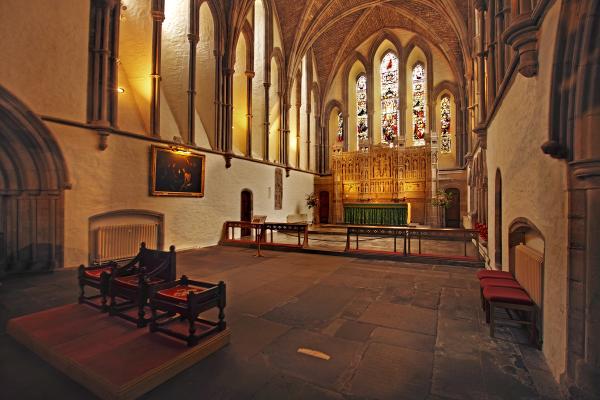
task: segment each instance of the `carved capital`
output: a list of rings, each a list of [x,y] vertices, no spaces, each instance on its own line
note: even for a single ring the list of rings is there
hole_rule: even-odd
[[[473,5],[478,11],[485,11],[486,9],[486,1],[484,0],[474,0]]]
[[[199,35],[197,34],[193,34],[191,33],[187,35],[188,40],[191,44],[195,45],[197,44],[199,40]]]
[[[100,151],[105,151],[108,147],[108,136],[111,134],[107,131],[103,131],[99,130],[101,131],[97,131],[99,136],[99,142],[98,147]]]
[[[477,136],[478,143],[479,145],[482,149],[486,149],[487,147],[487,127],[483,125],[479,125],[473,129],[473,131]]]
[[[593,159],[587,159],[574,161],[569,163],[573,170],[573,173],[578,179],[596,182],[593,185],[600,183],[600,158],[595,158]]]
[[[516,18],[503,34],[503,40],[514,49],[517,54],[519,61],[517,69],[524,77],[531,77],[536,75],[538,71],[538,61],[537,38],[538,28],[536,22],[532,17],[531,13],[526,13]]]
[[[554,158],[561,159],[566,158],[566,149],[562,146],[556,141],[552,140],[547,140],[541,147],[542,151],[546,154]]]

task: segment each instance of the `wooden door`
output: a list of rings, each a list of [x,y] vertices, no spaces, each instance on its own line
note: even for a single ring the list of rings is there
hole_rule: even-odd
[[[329,223],[329,192],[327,191],[321,191],[319,194],[319,222],[321,223],[325,223],[325,224]]]
[[[253,213],[253,196],[251,191],[247,190],[243,190],[241,194],[241,215],[240,220],[243,221],[251,222]],[[251,236],[251,229],[242,229],[242,236]]]
[[[447,192],[452,194],[452,202],[450,206],[446,209],[446,213],[445,218],[446,227],[451,228],[460,228],[461,224],[460,211],[460,193],[458,189],[452,188],[447,190]]]

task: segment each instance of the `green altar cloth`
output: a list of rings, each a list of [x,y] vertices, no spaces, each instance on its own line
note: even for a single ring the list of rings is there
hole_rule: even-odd
[[[386,204],[364,203],[348,203],[344,205],[344,223],[354,225],[374,225],[397,226],[408,225],[409,204],[405,203],[390,203]]]

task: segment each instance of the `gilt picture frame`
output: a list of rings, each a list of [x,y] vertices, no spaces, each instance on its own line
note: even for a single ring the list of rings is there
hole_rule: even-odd
[[[205,169],[206,159],[205,155],[182,148],[165,147],[152,145],[151,150],[151,180],[150,195],[155,196],[196,197],[204,197],[205,189]]]

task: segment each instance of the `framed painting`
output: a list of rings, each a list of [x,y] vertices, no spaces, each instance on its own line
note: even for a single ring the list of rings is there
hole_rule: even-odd
[[[205,184],[205,155],[204,155],[187,150],[168,147],[153,146],[152,146],[151,169],[151,195],[158,196],[204,197]]]

